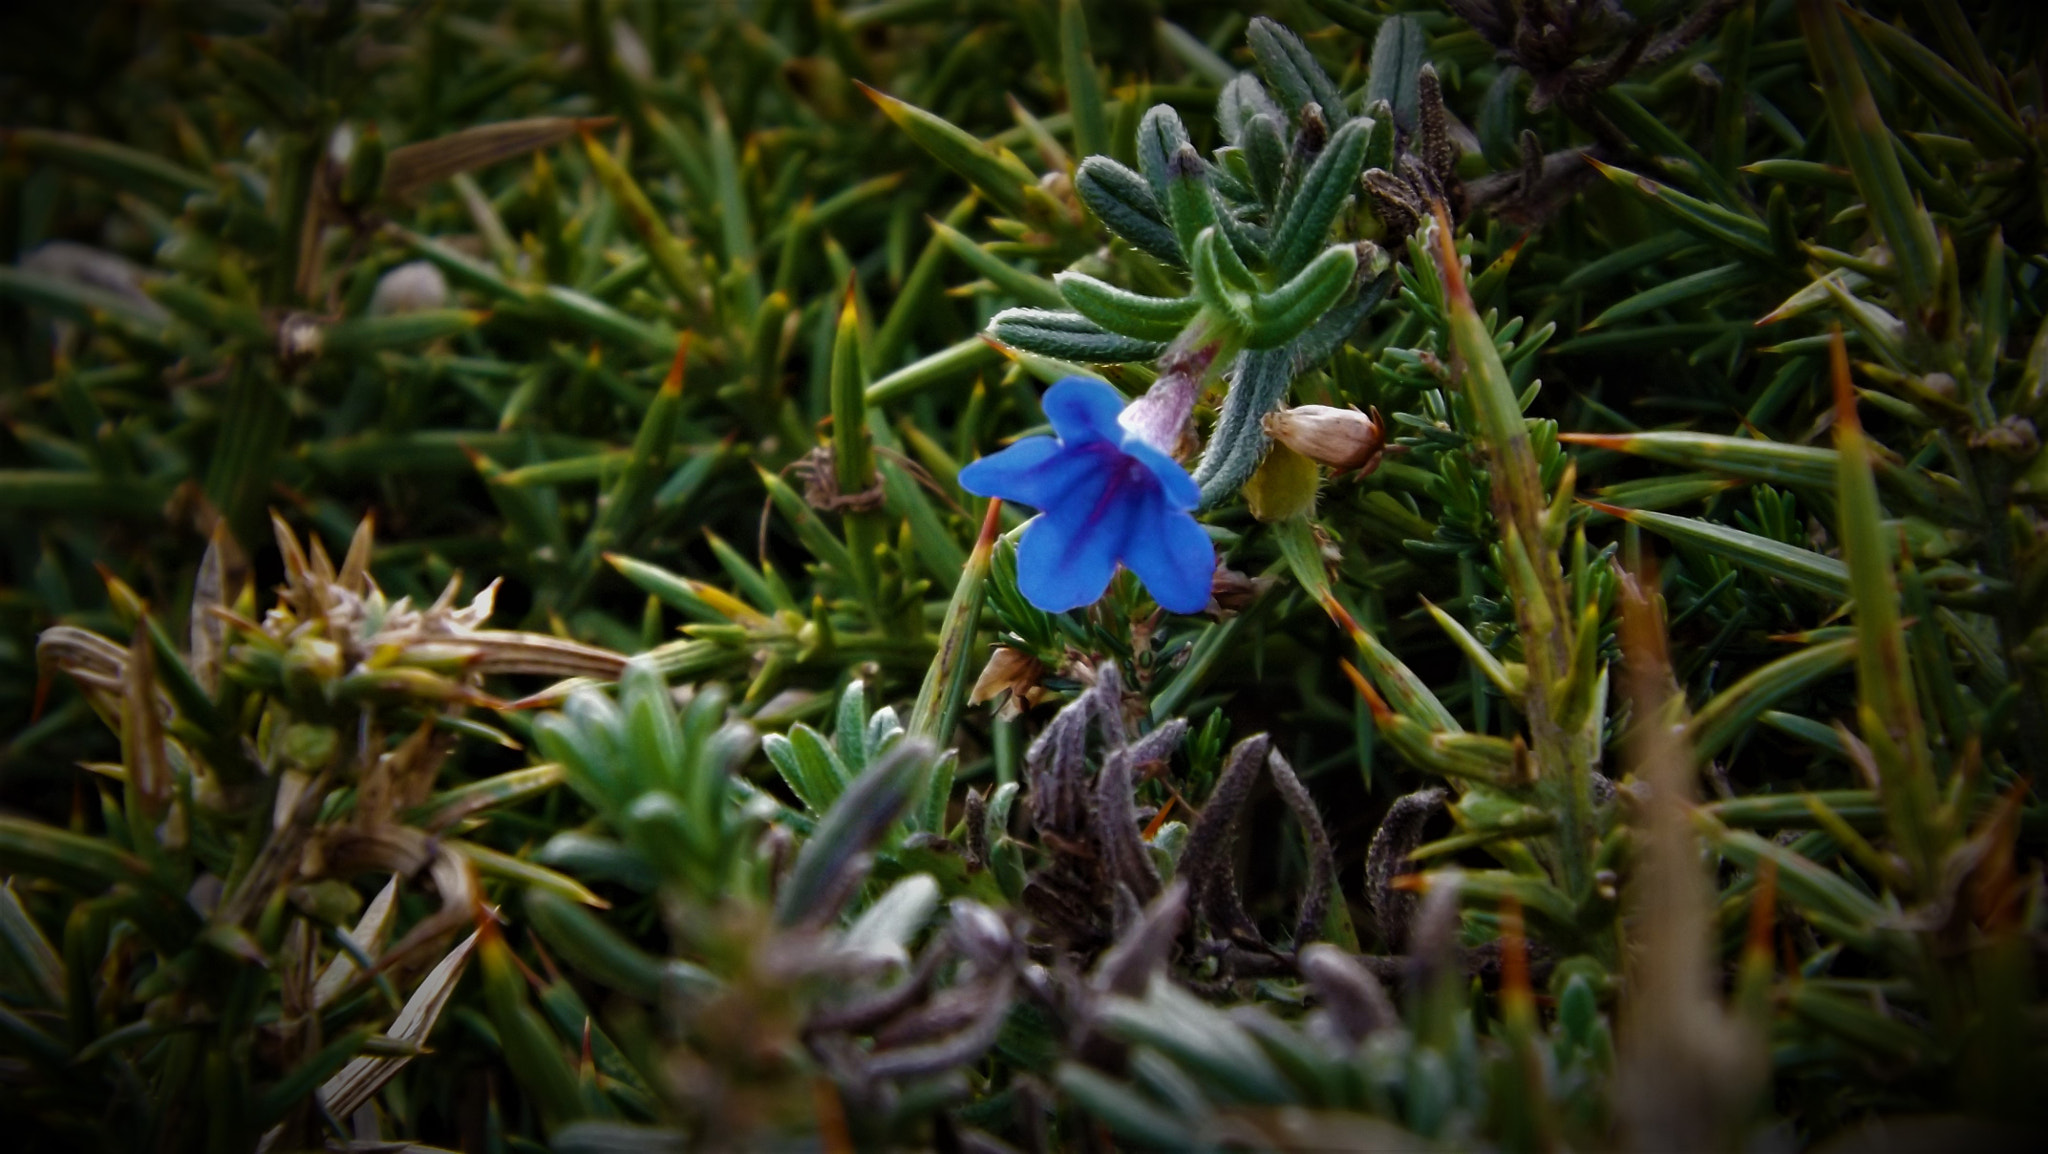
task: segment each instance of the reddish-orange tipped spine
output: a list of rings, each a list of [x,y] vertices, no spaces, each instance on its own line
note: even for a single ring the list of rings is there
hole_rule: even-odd
[[[989,502],[974,549],[975,553],[982,553],[992,550],[996,539],[1000,534],[1001,523],[1000,518],[1003,503],[1000,498],[993,498]]]
[[[1746,954],[1768,958],[1770,951],[1771,930],[1775,922],[1775,892],[1777,867],[1774,859],[1766,857],[1759,864],[1754,894],[1749,912],[1745,950]]]
[[[1462,265],[1455,244],[1455,238],[1447,210],[1440,200],[1431,206],[1437,225],[1437,236],[1439,248],[1439,261],[1448,299],[1453,304],[1471,308],[1472,304],[1465,282]]]
[[[1830,331],[1829,357],[1837,426],[1843,429],[1861,433],[1860,419],[1856,407],[1856,395],[1852,382],[1845,338],[1839,324]]]
[[[1585,498],[1577,498],[1579,503],[1602,513],[1624,520],[1632,520],[1636,511],[1622,507]]]
[[[1508,1014],[1528,1013],[1534,1009],[1523,923],[1523,911],[1518,901],[1510,895],[1502,899],[1500,911],[1501,973],[1501,993],[1504,1011]]]
[[[1143,840],[1151,841],[1164,824],[1168,816],[1173,809],[1177,795],[1171,795],[1160,808],[1148,824],[1142,834]]]
[[[663,392],[673,396],[681,393],[685,378],[687,357],[693,338],[693,330],[685,329],[678,334],[676,351],[670,368],[662,387]]]
[[[1328,616],[1355,639],[1363,631],[1345,607],[1332,595],[1326,594],[1320,601]]]
[[[1376,724],[1391,720],[1394,715],[1392,710],[1364,676],[1347,660],[1340,659],[1340,667],[1360,695],[1366,702],[1374,717]]]

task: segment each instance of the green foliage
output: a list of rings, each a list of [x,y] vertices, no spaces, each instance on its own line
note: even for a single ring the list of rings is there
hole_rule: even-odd
[[[1845,1141],[1905,1113],[1958,1147],[2021,1138],[2042,1071],[2043,772],[2048,766],[2048,352],[2041,14],[2026,4],[1717,0],[1640,4],[1308,0],[1263,9],[1034,3],[118,4],[10,31],[0,169],[0,520],[9,584],[0,600],[0,1104],[26,1144],[292,1150],[399,1136],[471,1149],[968,1148],[1724,1148]],[[1221,563],[1204,613],[1166,614],[1127,572],[1090,608],[1048,614],[1017,588],[1018,511],[962,492],[961,466],[1045,425],[1040,386],[1079,373],[1195,413],[1178,446]],[[1298,406],[1350,412],[1361,470],[1339,477],[1272,433]],[[461,574],[498,579],[460,608]]]

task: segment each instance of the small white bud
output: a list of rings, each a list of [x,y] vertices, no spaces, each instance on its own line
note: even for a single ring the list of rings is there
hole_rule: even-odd
[[[1384,432],[1376,411],[1370,414],[1355,409],[1316,405],[1305,405],[1287,409],[1279,409],[1265,416],[1262,425],[1269,436],[1303,456],[1341,472],[1370,467],[1378,459],[1384,447]]]
[[[330,136],[328,143],[328,156],[331,162],[338,166],[346,166],[356,146],[357,134],[352,124],[345,122],[336,126]]]
[[[288,315],[280,322],[277,332],[277,352],[280,360],[288,366],[296,367],[319,356],[324,347],[325,325],[319,318],[302,312]]]
[[[611,27],[614,57],[623,72],[636,81],[644,83],[650,80],[653,74],[653,64],[650,53],[644,41],[632,25],[622,18],[616,18]]]
[[[441,270],[429,261],[407,262],[386,272],[377,283],[368,308],[369,314],[375,316],[394,315],[444,307],[448,299],[448,285]]]

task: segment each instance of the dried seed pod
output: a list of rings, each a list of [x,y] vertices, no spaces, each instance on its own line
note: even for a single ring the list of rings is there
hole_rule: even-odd
[[[1407,942],[1415,904],[1414,895],[1395,889],[1394,878],[1407,871],[1407,855],[1421,842],[1425,821],[1443,805],[1449,795],[1445,789],[1431,788],[1404,795],[1391,807],[1371,842],[1366,863],[1367,897],[1376,925],[1390,950],[1400,950]]]
[[[1133,996],[1140,994],[1152,976],[1163,968],[1170,957],[1187,917],[1189,888],[1186,879],[1176,879],[1146,906],[1139,918],[1103,955],[1092,974],[1091,985],[1098,990]]]
[[[1414,231],[1420,222],[1423,206],[1407,183],[1392,173],[1382,169],[1370,169],[1363,175],[1362,180],[1372,213],[1381,221],[1385,229],[1384,241],[1390,245],[1403,240]]]
[[[1289,409],[1280,409],[1266,415],[1262,423],[1267,434],[1279,443],[1299,454],[1339,472],[1361,469],[1368,470],[1377,463],[1383,451],[1385,439],[1384,426],[1377,410],[1362,412],[1354,407],[1341,408],[1319,405],[1305,405]]]
[[[1450,136],[1447,114],[1438,77],[1434,67],[1425,63],[1417,74],[1417,97],[1419,152],[1423,162],[1437,181],[1448,184],[1454,177],[1458,151]]]

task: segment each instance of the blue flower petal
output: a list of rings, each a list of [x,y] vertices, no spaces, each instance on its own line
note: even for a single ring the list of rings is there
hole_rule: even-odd
[[[1215,565],[1215,551],[1207,535],[1189,513],[1163,507],[1163,503],[1156,495],[1147,509],[1139,513],[1139,523],[1124,544],[1122,561],[1140,578],[1156,603],[1170,612],[1188,614],[1199,612],[1209,601]]]
[[[959,484],[971,493],[1013,501],[1043,510],[1080,505],[1082,514],[1099,499],[1109,478],[1125,458],[1110,445],[1097,441],[1078,448],[1064,446],[1050,438],[1036,437],[1019,441],[1007,449],[972,463],[960,472]]]
[[[1122,445],[1123,451],[1143,463],[1157,481],[1167,504],[1175,509],[1187,510],[1195,507],[1200,501],[1200,490],[1186,470],[1170,456],[1133,434],[1126,438]]]
[[[1032,604],[1049,612],[1060,612],[1089,605],[1101,598],[1115,572],[1120,548],[1124,546],[1135,510],[1130,502],[1110,502],[1102,506],[1093,517],[1039,515],[1026,528],[1018,546],[1017,569],[1019,589]]]
[[[1063,442],[1070,446],[1077,446],[1098,440],[1118,445],[1125,435],[1119,421],[1126,402],[1118,391],[1103,381],[1081,377],[1069,377],[1057,382],[1044,395],[1040,405]]]
[[[968,493],[1034,504],[1024,491],[1034,488],[1029,481],[1034,471],[1062,454],[1062,447],[1054,438],[1041,436],[1021,439],[1001,451],[969,463],[958,473],[958,482]]]

